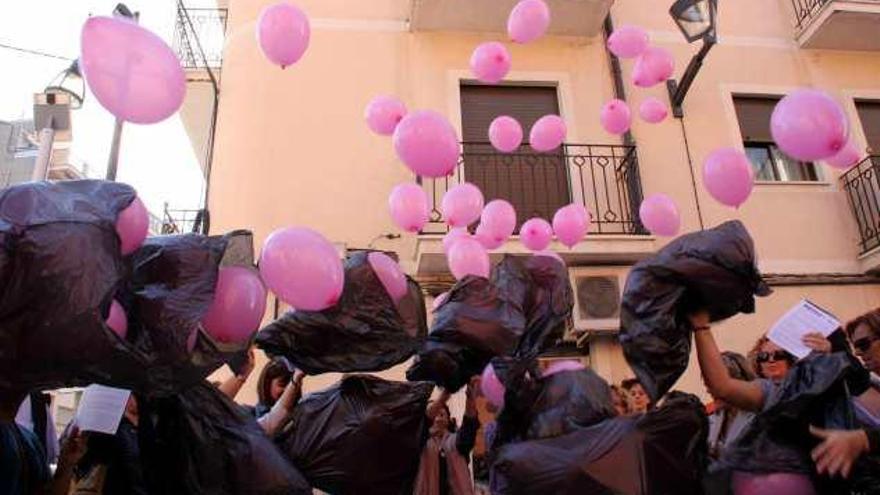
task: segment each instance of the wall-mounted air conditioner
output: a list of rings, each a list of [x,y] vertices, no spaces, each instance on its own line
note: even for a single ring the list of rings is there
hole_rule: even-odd
[[[571,281],[575,296],[574,321],[575,332],[580,333],[598,331],[618,331],[620,323],[620,309],[621,297],[625,281],[629,268],[625,266],[592,266],[575,268],[570,271]]]

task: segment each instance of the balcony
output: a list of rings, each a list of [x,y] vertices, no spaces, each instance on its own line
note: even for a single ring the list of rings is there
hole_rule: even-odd
[[[846,193],[859,230],[859,245],[863,266],[866,272],[871,271],[880,271],[880,155],[874,155],[868,157],[841,175],[841,182],[843,189]]]
[[[412,0],[411,7],[410,26],[413,31],[460,31],[493,33],[502,32],[506,29],[507,17],[518,0]],[[613,0],[547,0],[553,19],[549,28],[548,35],[591,37],[599,34],[603,21],[607,15]]]
[[[183,67],[189,71],[196,71],[210,69],[219,69],[222,65],[222,58],[225,36],[227,17],[227,9],[211,8],[188,8],[183,6],[182,2],[178,1],[177,13],[173,46],[180,60]]]
[[[791,0],[794,11],[797,31],[796,38],[799,45],[804,48],[869,51],[880,51],[880,0]]]

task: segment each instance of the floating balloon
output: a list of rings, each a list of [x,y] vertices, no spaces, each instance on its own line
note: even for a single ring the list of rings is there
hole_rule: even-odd
[[[391,298],[396,305],[408,293],[408,283],[406,277],[398,263],[384,253],[376,252],[370,252],[367,257],[370,265]]]
[[[392,135],[399,122],[403,119],[407,112],[406,106],[398,99],[392,96],[377,96],[368,104],[365,110],[365,119],[370,129],[375,133],[381,135]]]
[[[517,149],[522,143],[523,133],[522,129],[518,121],[509,116],[499,116],[493,120],[490,125],[488,133],[491,144],[498,150],[502,152],[511,152]]]
[[[486,42],[477,46],[472,53],[470,60],[470,68],[473,75],[480,81],[489,84],[494,84],[500,82],[507,74],[511,65],[511,57],[508,51],[502,43],[496,42]]]
[[[469,238],[462,238],[453,243],[449,250],[447,259],[449,267],[454,277],[458,280],[470,275],[488,278],[491,266],[489,256],[485,248],[476,240]]]
[[[589,214],[584,206],[576,203],[572,203],[557,210],[553,218],[552,224],[554,233],[559,241],[570,248],[581,242],[589,230],[590,220]]]
[[[829,158],[837,154],[846,145],[849,131],[848,122],[844,111],[832,98],[822,91],[807,89],[800,89],[791,93],[778,102],[772,114],[770,124],[772,137],[780,149],[788,155],[798,160],[811,161]]]
[[[161,38],[130,20],[124,18],[95,16],[88,19],[84,24],[81,35],[81,53],[79,62],[86,82],[100,104],[120,120],[141,124],[152,124],[166,119],[181,107],[186,91],[186,78],[177,55]]]
[[[499,408],[503,407],[504,401],[505,389],[496,374],[491,364],[489,364],[484,368],[480,382],[482,394],[490,403]]]
[[[407,183],[398,185],[394,188],[389,196],[389,208],[392,219],[397,226],[407,232],[418,233],[429,219],[429,213],[428,198],[423,188],[416,184]]]
[[[633,84],[639,87],[645,88],[653,86],[664,82],[670,78],[674,71],[674,59],[670,52],[662,48],[654,46],[650,46],[638,57],[634,66],[632,76]]]
[[[125,256],[137,250],[143,243],[148,234],[149,226],[149,215],[144,205],[140,199],[136,197],[131,203],[119,213],[115,226],[116,231],[120,241],[120,247],[122,255]]]
[[[202,321],[205,331],[215,340],[226,343],[246,343],[258,329],[265,312],[267,292],[258,275],[248,268],[237,266],[228,266],[219,269],[213,301]]]
[[[680,215],[674,200],[665,194],[659,193],[646,197],[640,206],[639,213],[642,224],[654,235],[671,237],[678,234],[680,227]]]
[[[557,253],[553,251],[549,250],[545,250],[541,251],[535,252],[534,251],[533,256],[537,256],[546,257],[552,258],[556,260],[564,266],[566,266],[566,264],[562,257]]]
[[[639,109],[639,115],[643,121],[654,124],[663,121],[668,115],[668,108],[664,103],[657,98],[653,97],[647,97],[641,102]]]
[[[848,169],[860,161],[862,157],[862,153],[852,142],[848,142],[837,154],[825,160],[829,166],[836,168],[845,170]]]
[[[564,371],[581,371],[587,369],[582,362],[575,360],[558,360],[553,362],[543,371],[542,376],[545,378]]]
[[[464,238],[468,239],[472,237],[471,236],[466,227],[452,228],[444,237],[442,241],[444,252],[448,255],[449,251],[453,245],[455,243],[459,240]]]
[[[623,101],[619,99],[613,99],[605,104],[601,110],[600,115],[600,122],[603,128],[608,132],[612,134],[619,135],[623,134],[629,130],[632,119],[631,112],[628,105]]]
[[[446,118],[436,112],[428,110],[422,110],[407,114],[394,130],[393,139],[393,146],[398,156],[406,166],[419,176],[436,178],[450,175],[456,167],[459,157],[459,144],[455,131]]]
[[[444,195],[441,202],[441,212],[447,224],[453,227],[465,227],[477,220],[480,216],[484,203],[483,195],[478,187],[470,183],[465,182],[449,189]]]
[[[548,247],[552,239],[553,231],[551,226],[546,220],[539,218],[533,218],[526,221],[520,228],[520,237],[523,244],[529,249],[533,251],[543,251]]]
[[[548,28],[551,20],[550,10],[546,3],[542,0],[521,0],[511,11],[508,19],[507,28],[508,34],[511,40],[518,43],[528,43],[537,39],[544,35]]]
[[[557,115],[545,115],[536,121],[532,127],[530,133],[530,146],[537,151],[544,152],[553,150],[557,148],[564,142],[567,131],[566,126],[562,118]]]
[[[649,46],[649,37],[646,31],[638,26],[628,25],[622,25],[614,30],[607,40],[608,50],[618,57],[626,59],[636,57],[642,54]]]
[[[122,306],[114,298],[111,302],[108,318],[106,320],[106,324],[124,341],[127,335],[128,324],[126,312]]]
[[[482,211],[480,218],[480,228],[484,229],[484,233],[493,237],[495,242],[502,243],[514,232],[517,222],[517,218],[515,209],[508,201],[501,199],[496,199],[489,202]]]
[[[261,253],[259,266],[262,277],[269,289],[283,301],[298,310],[319,311],[335,305],[342,293],[344,281],[344,273],[340,257],[335,247],[320,234],[310,229],[296,227],[279,229],[273,232],[266,239]]]
[[[743,152],[733,148],[721,148],[711,153],[704,162],[703,173],[704,184],[710,195],[722,204],[733,207],[738,207],[746,201],[750,194],[754,183],[754,171],[749,160]]]
[[[443,292],[434,299],[432,305],[432,312],[436,312],[438,308],[444,304],[448,300],[449,296],[449,292]]]
[[[477,227],[473,237],[485,248],[488,250],[497,249],[504,243],[504,239],[500,240],[493,235],[481,224]]]
[[[265,7],[258,17],[256,30],[258,45],[268,60],[278,65],[283,69],[299,61],[309,45],[310,39],[310,25],[309,20],[305,13],[295,5],[285,2],[282,2]]]

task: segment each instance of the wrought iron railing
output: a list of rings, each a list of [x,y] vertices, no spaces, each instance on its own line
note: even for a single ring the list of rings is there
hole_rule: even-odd
[[[558,208],[573,202],[583,204],[591,214],[591,232],[595,234],[614,234],[643,235],[648,234],[638,219],[638,208],[643,198],[635,146],[590,144],[564,144],[558,151],[547,153],[536,152],[525,146],[512,153],[499,153],[488,143],[464,142],[458,166],[452,176],[438,179],[418,178],[429,197],[431,204],[430,220],[423,230],[423,234],[441,234],[449,230],[443,222],[440,206],[444,193],[453,186],[464,181],[470,182],[480,187],[487,201],[498,198],[509,200],[517,210],[519,224],[534,216],[550,220]]]
[[[179,1],[177,11],[177,16],[175,28],[174,47],[183,66],[188,69],[203,69],[207,67],[216,69],[221,67],[227,20],[227,9],[190,8],[184,7]]]
[[[165,204],[163,214],[161,221],[161,229],[159,233],[162,235],[168,235],[190,233],[196,233],[207,234],[209,230],[209,219],[207,210],[201,209],[197,210],[187,209],[169,209],[167,204]]]
[[[821,11],[825,4],[829,3],[832,0],[791,0],[795,15],[797,28],[800,29],[807,25],[812,18]]]
[[[880,246],[880,155],[874,155],[868,157],[841,175],[842,186],[846,192],[859,229],[860,237],[860,250],[864,253]]]

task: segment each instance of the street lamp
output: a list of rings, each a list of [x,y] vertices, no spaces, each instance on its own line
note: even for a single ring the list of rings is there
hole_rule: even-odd
[[[35,129],[39,129],[39,145],[37,157],[32,174],[32,181],[42,181],[47,179],[51,162],[56,133],[62,133],[69,132],[71,128],[71,109],[77,109],[81,108],[85,95],[85,84],[81,77],[77,61],[74,61],[70,66],[58,74],[41,93],[35,94],[33,115]]]
[[[673,79],[667,80],[667,87],[673,114],[677,118],[683,118],[682,103],[705,58],[712,47],[717,41],[716,30],[717,0],[676,0],[670,8],[669,13],[689,43],[702,40],[703,44],[699,52],[692,58],[683,75],[680,84]]]
[[[105,179],[109,181],[115,181],[117,176],[118,162],[120,150],[121,135],[123,126],[123,121],[118,118],[115,121],[113,136],[111,143],[111,148],[109,156]],[[138,23],[139,16],[139,12],[132,12],[124,3],[120,3],[113,9],[113,16],[126,18]]]

